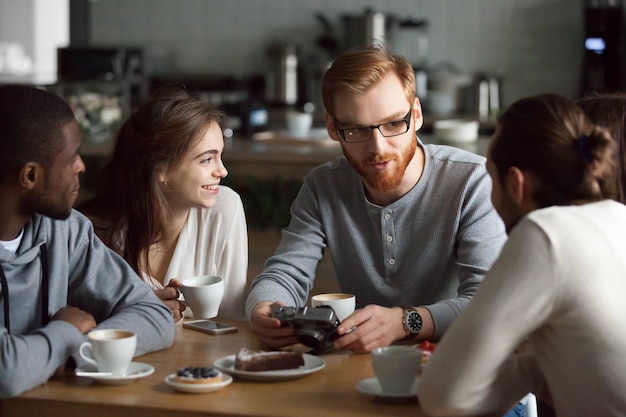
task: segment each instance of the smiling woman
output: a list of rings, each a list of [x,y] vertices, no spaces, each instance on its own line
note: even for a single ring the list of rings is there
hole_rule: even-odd
[[[120,126],[111,158],[98,179],[96,197],[77,207],[90,217],[104,242],[125,258],[171,309],[176,320],[180,319],[185,307],[178,299],[179,280],[198,275],[219,275],[225,279],[225,292],[219,317],[242,319],[248,255],[246,223],[242,202],[238,194],[220,183],[228,173],[222,162],[224,143],[221,126],[222,114],[210,105],[191,96],[185,91],[169,88],[157,92]]]

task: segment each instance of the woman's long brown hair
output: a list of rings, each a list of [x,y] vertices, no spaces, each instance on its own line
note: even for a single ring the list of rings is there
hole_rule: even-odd
[[[198,100],[181,88],[164,88],[155,93],[133,114],[126,120],[117,133],[115,146],[110,159],[98,178],[95,198],[78,208],[97,218],[94,223],[99,234],[105,243],[127,260],[137,273],[141,273],[140,265],[148,266],[148,249],[163,238],[164,226],[168,220],[168,205],[159,183],[159,173],[168,173],[179,165],[189,150],[198,143],[212,123],[221,124],[223,114],[208,103]]]

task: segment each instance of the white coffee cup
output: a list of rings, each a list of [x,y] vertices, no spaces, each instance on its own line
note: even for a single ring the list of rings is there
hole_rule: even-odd
[[[288,133],[295,136],[304,136],[308,134],[311,128],[313,120],[313,116],[312,113],[307,112],[289,111],[285,113],[285,119],[287,127]]]
[[[354,295],[345,293],[326,293],[316,295],[311,298],[311,306],[316,307],[324,305],[332,307],[340,322],[349,316],[355,311],[356,299]]]
[[[130,331],[113,329],[92,330],[88,335],[88,342],[82,343],[79,349],[79,353],[82,358],[89,363],[96,366],[98,372],[125,373],[135,354],[137,338],[135,333]],[[91,355],[87,355],[83,350],[88,350]]]
[[[213,318],[218,315],[219,309],[224,293],[224,283],[221,277],[210,275],[205,275],[186,279],[182,281],[181,291],[185,299],[185,303],[191,308],[194,317],[199,318]]]
[[[422,354],[421,350],[412,346],[400,345],[393,345],[374,349],[371,353],[372,366],[379,382],[383,393],[392,394],[410,394],[412,387],[421,368],[421,362]]]

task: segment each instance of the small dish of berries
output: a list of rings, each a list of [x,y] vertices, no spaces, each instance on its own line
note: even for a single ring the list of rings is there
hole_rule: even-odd
[[[232,376],[221,372],[217,369],[212,367],[186,366],[186,367],[178,369],[176,373],[171,374],[166,377],[165,382],[178,391],[190,393],[204,393],[218,390],[228,385],[232,382]]]

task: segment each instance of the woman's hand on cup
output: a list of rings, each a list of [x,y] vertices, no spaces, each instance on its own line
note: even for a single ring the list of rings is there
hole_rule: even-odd
[[[183,313],[186,308],[185,304],[178,299],[180,295],[178,288],[181,287],[181,282],[176,279],[171,279],[165,288],[161,290],[156,290],[154,291],[157,296],[172,312],[175,322],[177,322],[183,318]]]

